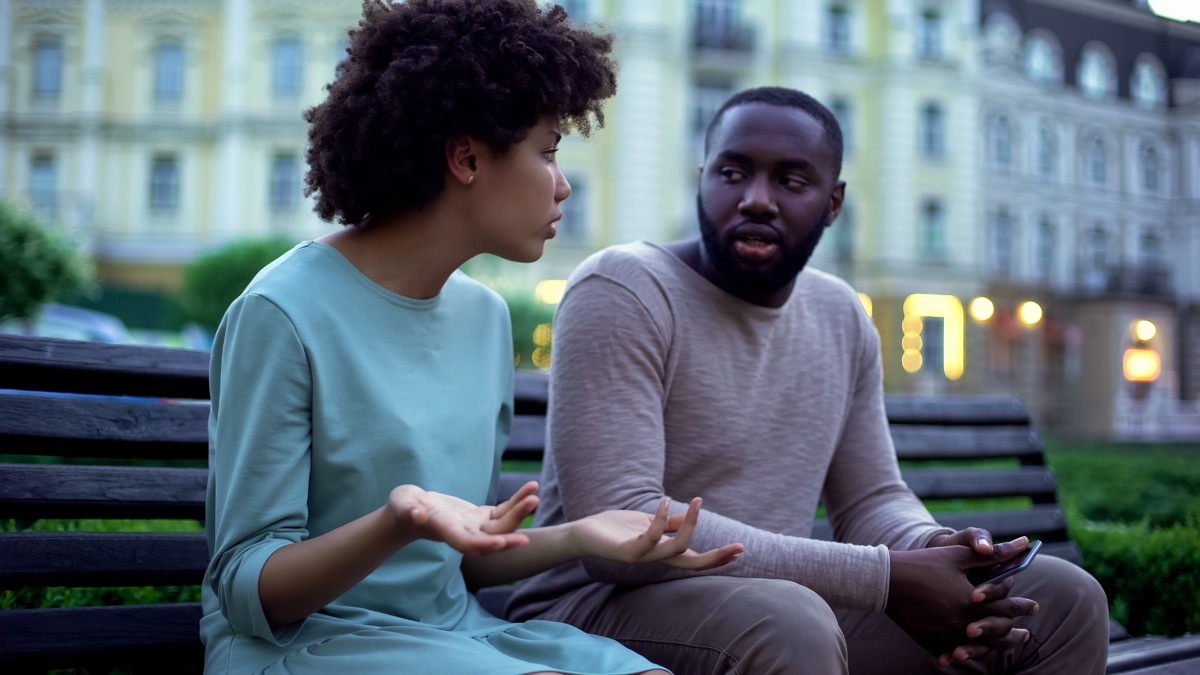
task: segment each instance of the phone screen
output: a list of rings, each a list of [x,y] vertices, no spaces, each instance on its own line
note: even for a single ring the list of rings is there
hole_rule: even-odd
[[[967,578],[973,585],[977,586],[987,583],[995,583],[1015,574],[1028,567],[1031,562],[1041,547],[1042,543],[1040,540],[1034,542],[1024,554],[1016,558],[987,567],[975,568],[967,571]]]

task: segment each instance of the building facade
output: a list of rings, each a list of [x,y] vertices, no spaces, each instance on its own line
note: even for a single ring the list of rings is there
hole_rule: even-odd
[[[587,140],[568,135],[558,157],[573,188],[556,238],[535,266],[478,258],[468,270],[492,283],[531,288],[540,280],[565,278],[586,255],[612,243],[679,238],[696,232],[695,194],[704,128],[727,95],[750,85],[779,84],[809,91],[836,112],[846,137],[846,208],[819,248],[812,264],[845,278],[860,291],[881,334],[887,389],[934,393],[1012,392],[1031,405],[1042,424],[1065,433],[1103,437],[1200,437],[1200,137],[1200,26],[1156,17],[1137,0],[562,0],[573,21],[602,23],[616,34],[620,93],[606,105],[606,127]],[[301,112],[321,98],[362,4],[356,0],[0,0],[0,190],[59,223],[89,247],[106,284],[168,292],[178,288],[182,266],[200,252],[235,237],[277,233],[301,240],[328,231],[301,194],[306,130]],[[1128,349],[1150,350],[1158,359],[1154,382],[1129,383],[1123,363]],[[1144,340],[1130,332],[1139,321],[1153,324],[1156,334]]]

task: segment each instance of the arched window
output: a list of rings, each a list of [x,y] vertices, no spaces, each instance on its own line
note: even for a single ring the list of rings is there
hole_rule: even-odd
[[[1142,108],[1151,110],[1163,107],[1166,102],[1166,90],[1164,70],[1157,58],[1147,53],[1137,56],[1131,78],[1130,89],[1135,105]]]
[[[1094,137],[1087,143],[1086,158],[1087,175],[1091,183],[1096,186],[1104,186],[1107,182],[1107,155],[1105,145],[1102,139],[1098,137]]]
[[[1085,96],[1095,99],[1105,99],[1112,98],[1115,94],[1115,80],[1113,59],[1107,49],[1098,43],[1090,43],[1082,49],[1078,70],[1078,82],[1081,90]]]
[[[1033,32],[1026,42],[1024,57],[1024,67],[1026,75],[1031,81],[1041,84],[1049,84],[1061,82],[1062,74],[1061,51],[1053,37],[1044,32]]]
[[[1045,279],[1053,279],[1054,273],[1055,252],[1057,247],[1057,234],[1055,224],[1049,215],[1043,214],[1039,220],[1035,250],[1035,258],[1037,263],[1035,272]]]
[[[154,98],[156,102],[171,103],[177,103],[182,100],[184,92],[185,62],[185,55],[183,41],[175,38],[164,38],[155,46],[153,58],[154,70]]]
[[[1011,168],[1013,161],[1013,135],[1012,126],[1007,116],[999,115],[994,118],[992,126],[992,157],[995,165],[1001,168]]]
[[[1014,229],[1013,217],[1007,208],[1002,207],[994,214],[992,226],[992,261],[994,270],[1000,277],[1008,277],[1012,272]]]
[[[983,31],[984,53],[985,61],[990,64],[1000,66],[1016,66],[1021,34],[1017,23],[1012,17],[1003,12],[994,12],[986,18]]]
[[[946,250],[946,236],[945,215],[941,200],[934,198],[925,199],[922,207],[918,251],[922,259],[929,261],[940,261],[945,258]]]

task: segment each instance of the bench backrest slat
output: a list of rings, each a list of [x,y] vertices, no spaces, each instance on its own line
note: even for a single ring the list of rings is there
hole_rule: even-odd
[[[203,519],[207,470],[202,468],[168,468],[23,464],[0,464],[0,517],[30,520],[41,518],[106,518]]]
[[[202,613],[199,603],[170,604],[0,611],[0,635],[21,638],[0,640],[0,660],[6,667],[35,666],[41,669],[99,663],[138,663],[152,666],[147,672],[200,672],[180,665],[190,663],[197,664],[202,661],[203,649],[198,638],[198,627]],[[175,664],[166,669],[162,664]]]
[[[135,586],[182,585],[199,583],[208,557],[207,544],[203,534],[193,533],[17,532],[0,534],[0,588],[17,588],[23,586]]]

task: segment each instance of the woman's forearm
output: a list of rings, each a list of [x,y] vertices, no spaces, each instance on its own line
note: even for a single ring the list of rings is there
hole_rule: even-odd
[[[282,547],[269,557],[259,577],[259,596],[265,615],[272,628],[276,629],[302,619],[326,606],[373,572],[398,550],[417,538],[410,532],[406,532],[384,506],[375,511],[322,535]]]
[[[572,544],[569,539],[571,523],[547,527],[522,529],[518,531],[528,536],[529,544],[483,555],[465,555],[462,564],[463,573],[469,587],[474,589],[514,582],[578,558],[581,554]]]

